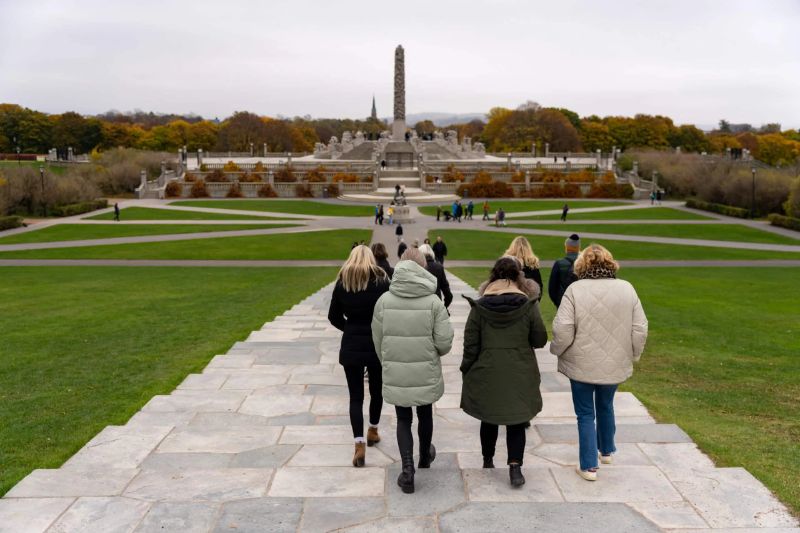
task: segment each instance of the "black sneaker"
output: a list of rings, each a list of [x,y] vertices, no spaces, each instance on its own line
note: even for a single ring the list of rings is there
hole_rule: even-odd
[[[495,468],[495,466],[493,462],[493,458],[491,457],[488,458],[484,457],[483,460],[483,468],[486,469],[491,469]]]
[[[513,487],[519,487],[525,484],[525,479],[521,471],[521,465],[517,464],[510,464],[509,467],[510,482]]]

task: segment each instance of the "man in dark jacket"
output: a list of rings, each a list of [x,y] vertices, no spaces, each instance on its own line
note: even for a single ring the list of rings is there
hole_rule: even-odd
[[[437,236],[436,242],[433,244],[432,248],[436,261],[443,265],[444,263],[444,259],[447,254],[447,248],[441,236]]]
[[[402,236],[399,240],[398,251],[397,250],[398,258],[402,257],[403,252],[407,249],[407,245],[403,239],[402,240]]]
[[[580,251],[580,239],[577,234],[573,234],[565,240],[565,246],[566,256],[558,260],[554,263],[549,281],[548,291],[550,298],[556,307],[559,307],[563,296],[567,288],[572,283],[578,279],[574,273],[574,263],[577,258]]]
[[[445,307],[449,307],[450,303],[452,302],[453,296],[443,267],[440,263],[436,262],[433,250],[430,245],[424,244],[419,247],[420,251],[424,254],[427,261],[426,270],[435,276],[437,281],[436,295],[443,300]]]

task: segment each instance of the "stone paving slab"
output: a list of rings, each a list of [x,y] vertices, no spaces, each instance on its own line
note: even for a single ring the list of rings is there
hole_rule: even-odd
[[[449,310],[456,333],[452,353],[442,358],[446,394],[434,407],[434,440],[439,454],[431,469],[418,471],[415,495],[403,495],[396,485],[399,466],[394,408],[384,403],[380,429],[382,442],[367,449],[366,468],[356,469],[350,465],[353,450],[347,388],[342,368],[338,365],[339,335],[326,321],[331,285],[312,295],[209,362],[203,372],[189,375],[172,394],[154,397],[123,426],[108,426],[59,469],[34,471],[0,499],[0,533],[72,531],[132,532],[181,531],[423,531],[427,532],[523,530],[550,531],[590,530],[599,532],[652,531],[747,531],[800,532],[797,522],[764,486],[743,469],[718,469],[678,426],[657,423],[633,394],[622,392],[616,398],[618,452],[612,465],[601,465],[597,483],[585,482],[574,471],[577,455],[577,433],[568,380],[556,372],[556,359],[546,348],[535,351],[541,371],[544,409],[527,432],[524,467],[527,484],[515,490],[508,483],[504,429],[500,430],[494,469],[482,469],[478,421],[460,410],[461,375],[459,369],[468,304],[458,295],[475,291],[453,276],[450,284],[457,297]]]

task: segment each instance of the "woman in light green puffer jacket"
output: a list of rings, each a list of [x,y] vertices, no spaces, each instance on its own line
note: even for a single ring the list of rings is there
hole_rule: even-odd
[[[446,308],[435,293],[437,285],[436,278],[425,269],[425,258],[417,248],[408,248],[395,268],[389,290],[380,297],[375,305],[372,324],[372,333],[376,352],[382,364],[383,396],[385,401],[395,406],[397,417],[397,435],[403,470],[397,483],[405,493],[414,493],[413,435],[411,431],[412,407],[416,407],[418,419],[420,444],[419,468],[428,468],[435,457],[435,447],[431,444],[433,427],[432,404],[442,396],[444,388],[440,357],[450,351],[454,334]]]

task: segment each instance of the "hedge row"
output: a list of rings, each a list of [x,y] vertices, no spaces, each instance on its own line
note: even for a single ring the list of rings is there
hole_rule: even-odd
[[[5,216],[0,218],[0,231],[5,230],[17,228],[23,226],[23,218],[19,216]]]
[[[767,217],[772,225],[794,230],[800,231],[800,218],[789,217],[777,214],[771,214]]]
[[[693,208],[739,218],[749,218],[749,211],[746,209],[720,204],[712,203],[696,199],[689,199],[685,202],[687,207]]]
[[[73,216],[108,207],[108,201],[103,199],[96,200],[78,203],[52,207],[49,211],[52,216],[63,217]]]

